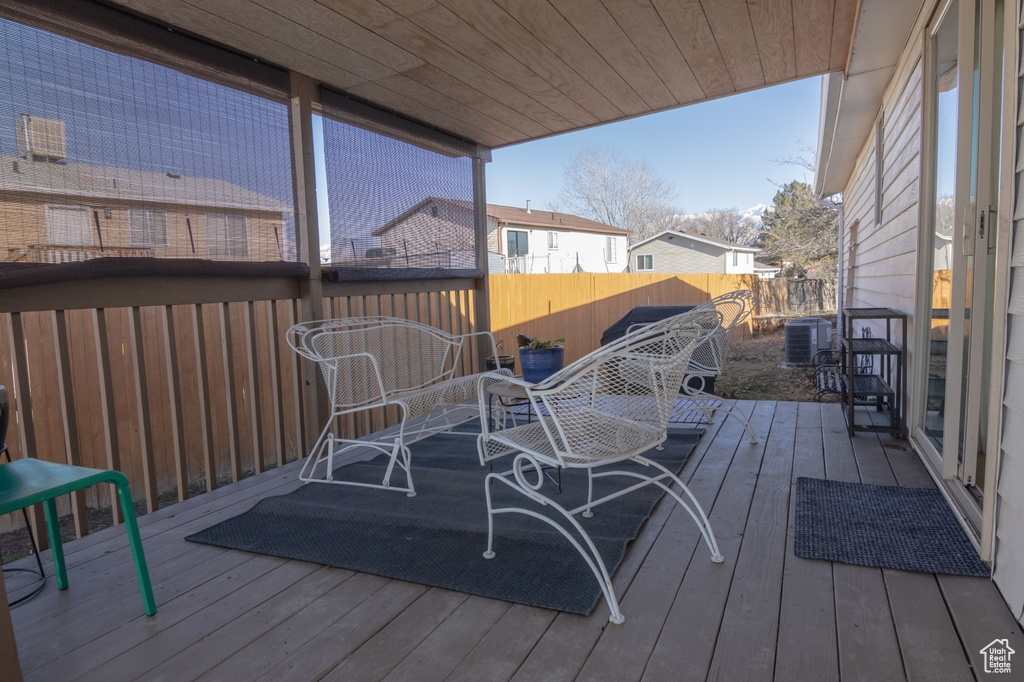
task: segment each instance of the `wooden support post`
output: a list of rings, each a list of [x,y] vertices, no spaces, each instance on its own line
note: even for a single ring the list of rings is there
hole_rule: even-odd
[[[131,308],[131,317],[129,326],[130,346],[130,355],[132,359],[132,369],[135,387],[135,398],[138,421],[141,460],[143,469],[144,487],[148,512],[155,511],[159,505],[157,484],[152,441],[152,435],[148,388],[141,316],[141,310],[137,306]]]
[[[228,423],[228,431],[230,467],[233,482],[237,482],[242,476],[241,461],[238,448],[239,436],[237,412],[237,404],[235,394],[235,368],[231,329],[229,304],[225,302],[218,305],[219,320],[221,340],[221,352],[224,374],[224,387],[226,406],[226,416]]]
[[[110,351],[105,309],[101,308],[93,308],[92,313],[98,375],[101,385],[100,407],[107,469],[120,472],[120,461],[119,440],[115,407],[115,396],[111,368]],[[123,522],[123,511],[120,507],[116,486],[110,484],[111,507],[113,522],[118,525]]]
[[[0,667],[0,677],[8,682],[19,682],[23,680],[13,626],[11,619],[2,572],[0,572]]]
[[[487,238],[486,187],[485,171],[486,163],[491,160],[490,150],[483,147],[478,147],[478,153],[473,159],[474,210],[476,237],[476,260],[477,268],[483,271],[483,275],[475,281],[474,311],[475,325],[470,331],[490,331],[490,309]],[[484,370],[484,358],[490,355],[492,351],[486,339],[480,336],[477,346],[477,353],[470,368],[471,372]]]
[[[78,422],[74,401],[72,377],[66,314],[64,310],[56,310],[51,313],[53,322],[55,359],[57,366],[58,392],[60,403],[65,450],[65,463],[75,466],[81,466],[81,454],[78,433]],[[72,511],[76,536],[80,538],[88,534],[88,519],[83,490],[70,493]]]
[[[255,473],[262,473],[265,469],[264,459],[265,448],[261,434],[260,421],[260,400],[261,396],[257,358],[257,352],[255,302],[251,301],[244,304],[243,315],[245,332],[245,345],[247,369],[250,378],[249,393],[249,411]]]
[[[270,375],[271,384],[270,391],[272,403],[274,426],[274,435],[275,461],[279,467],[286,462],[286,446],[284,426],[284,416],[283,401],[280,392],[283,385],[282,364],[280,360],[279,327],[279,319],[276,301],[267,301],[268,351],[272,365]]]
[[[162,307],[164,322],[164,353],[167,359],[168,400],[171,418],[172,451],[175,469],[175,479],[179,501],[183,501],[189,497],[189,486],[188,465],[185,449],[184,421],[182,417],[183,405],[180,381],[179,364],[173,307],[168,305]]]
[[[215,457],[212,426],[212,408],[209,401],[210,391],[210,382],[206,348],[205,324],[201,303],[190,306],[194,339],[193,341],[196,357],[196,365],[198,372],[198,390],[196,396],[200,414],[200,429],[207,491],[213,491],[217,486],[217,467]]]
[[[17,423],[20,443],[23,457],[37,457],[38,453],[30,384],[27,354],[25,343],[23,322],[20,312],[11,312],[10,343],[14,365],[14,390],[10,392],[13,397],[18,416]],[[30,530],[40,551],[49,546],[47,527],[41,504],[36,504],[29,507]]]
[[[309,277],[300,282],[299,321],[309,321],[323,319],[323,293],[319,252],[319,227],[315,180],[314,142],[312,122],[313,104],[319,102],[319,92],[316,82],[308,76],[291,71],[291,89],[289,107],[295,215],[296,240],[300,260],[309,265]],[[303,373],[304,428],[307,444],[313,443],[331,413],[326,388],[318,378],[318,370],[313,362],[302,361]]]

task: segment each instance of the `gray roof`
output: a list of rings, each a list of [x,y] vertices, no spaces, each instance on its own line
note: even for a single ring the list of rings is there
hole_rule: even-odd
[[[283,213],[292,213],[292,206],[226,181],[217,179],[78,163],[54,163],[0,155],[0,192],[13,192],[67,197],[83,200],[197,206],[226,209]]]
[[[638,247],[649,242],[669,235],[674,236],[683,237],[731,251],[740,251],[754,253],[761,252],[760,248],[753,247],[732,243],[700,234],[696,234],[689,232],[683,232],[672,230],[665,230],[657,234],[632,245],[630,251]]]

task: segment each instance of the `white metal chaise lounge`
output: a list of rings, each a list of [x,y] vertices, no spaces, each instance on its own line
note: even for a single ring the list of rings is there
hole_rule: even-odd
[[[707,380],[721,374],[729,348],[729,334],[749,317],[753,310],[754,294],[749,290],[741,290],[721,295],[697,307],[692,312],[710,309],[717,310],[721,316],[721,323],[694,349],[689,365],[683,391],[704,414],[709,424],[713,422],[715,412],[720,410],[741,422],[752,444],[756,444],[758,440],[747,418],[734,402],[705,391]]]
[[[481,417],[482,431],[477,444],[482,465],[508,455],[515,455],[510,471],[487,474],[485,486],[488,511],[488,540],[485,558],[494,557],[494,515],[506,513],[521,513],[538,519],[557,529],[584,559],[597,580],[609,606],[611,623],[624,622],[605,562],[576,516],[593,517],[595,507],[651,484],[656,485],[672,496],[694,519],[715,563],[724,561],[703,508],[675,473],[643,454],[663,444],[668,435],[668,425],[692,351],[719,323],[721,315],[714,310],[692,311],[633,331],[614,343],[598,349],[535,386],[510,377],[497,381],[521,387],[536,418],[531,422],[492,430],[487,418]],[[588,470],[588,493],[585,505],[568,510],[545,493],[543,467]],[[501,483],[536,503],[554,510],[566,523],[561,523],[533,509],[515,506],[495,507],[491,488]],[[593,480],[604,477],[639,479],[614,493],[593,500]],[[649,474],[614,467],[628,462],[639,463]],[[487,387],[481,382],[478,397],[484,411]]]
[[[489,341],[492,354],[498,355],[491,332],[454,335],[427,325],[399,318],[378,316],[334,319],[300,323],[291,327],[286,334],[287,342],[299,355],[317,363],[325,380],[332,411],[299,476],[304,482],[323,482],[389,489],[415,495],[409,445],[476,417],[476,395],[479,375],[457,376],[469,343],[482,337]],[[390,406],[399,408],[399,426],[362,439],[344,438],[333,428],[340,416]],[[336,476],[335,468],[340,464],[370,459],[384,453],[389,459],[380,484],[344,480]],[[396,465],[405,472],[406,486],[393,486],[391,478]],[[501,370],[492,376],[511,375],[507,370]]]

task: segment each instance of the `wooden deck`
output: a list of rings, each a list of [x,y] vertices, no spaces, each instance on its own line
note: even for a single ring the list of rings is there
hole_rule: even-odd
[[[659,505],[614,578],[627,623],[609,626],[603,601],[590,617],[561,614],[370,575],[184,542],[185,535],[243,511],[262,498],[297,488],[295,463],[148,515],[140,520],[159,610],[152,619],[144,616],[122,528],[107,529],[66,545],[70,588],[58,593],[52,580],[42,594],[12,611],[22,664],[27,680],[255,680],[639,680],[984,680],[980,648],[1005,637],[1021,657],[1018,675],[1024,673],[1024,637],[990,580],[885,570],[801,559],[792,553],[793,489],[798,475],[909,486],[934,485],[907,444],[868,433],[848,439],[838,405],[760,402],[745,404],[762,444],[749,445],[734,419],[709,429],[682,474],[709,513],[727,562],[713,565],[690,517],[666,504]]]

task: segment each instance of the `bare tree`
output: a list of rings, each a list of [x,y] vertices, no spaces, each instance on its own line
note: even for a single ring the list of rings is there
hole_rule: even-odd
[[[760,221],[746,218],[734,209],[714,209],[703,214],[686,218],[681,223],[680,227],[683,231],[746,246],[753,246],[758,242],[761,231]]]
[[[670,207],[677,193],[672,184],[660,176],[645,162],[625,159],[618,152],[598,149],[582,149],[572,156],[564,169],[563,185],[559,195],[559,209],[630,231],[630,242],[641,240],[671,227],[676,211]]]

